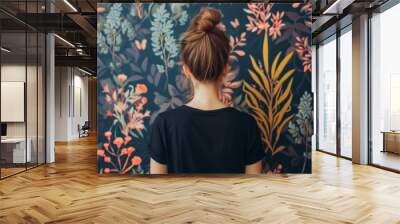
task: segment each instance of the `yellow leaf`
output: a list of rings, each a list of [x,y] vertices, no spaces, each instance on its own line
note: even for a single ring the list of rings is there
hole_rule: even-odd
[[[283,70],[286,66],[289,61],[292,58],[294,51],[291,52],[285,56],[285,57],[280,64],[275,72],[274,76],[277,77],[279,77]]]
[[[273,155],[274,155],[286,149],[286,147],[284,146],[280,146],[278,147],[274,150]]]
[[[284,105],[280,110],[278,113],[277,111],[277,115],[274,120],[274,124],[273,126],[274,128],[278,126],[281,122],[285,114],[290,111],[291,104],[292,100],[292,96],[291,94],[289,98]]]
[[[252,94],[252,93],[245,90],[246,94],[245,99],[247,102],[249,106],[253,106],[254,107],[258,106],[257,100],[255,98]],[[250,98],[250,101],[247,99]]]
[[[276,103],[275,106],[279,106],[289,95],[291,93],[293,80],[292,78],[289,82],[289,83],[286,88],[282,95],[280,96],[279,97],[275,103]]]
[[[263,84],[265,85],[263,85],[258,77],[254,72],[249,69],[250,70],[248,70],[251,77],[258,85],[258,86],[262,88],[266,94],[270,94],[271,93],[270,86],[268,85]]]
[[[269,67],[269,47],[268,36],[267,32],[265,32],[263,44],[263,60],[265,69],[267,74],[270,74]]]
[[[284,76],[283,75],[281,79],[279,79],[279,80],[275,86],[274,89],[273,95],[275,96],[275,95],[279,89],[280,89],[284,82],[288,79],[293,75],[295,70],[293,69],[292,69],[287,72],[286,72]]]
[[[276,74],[276,68],[279,58],[280,60],[281,52],[279,52],[277,56],[275,58],[272,65],[271,74],[272,74],[271,76],[274,81],[276,78],[277,78],[275,74]]]
[[[248,89],[249,91],[249,92],[253,93],[254,97],[258,99],[264,103],[265,104],[267,104],[267,101],[266,100],[259,91],[250,85],[246,82],[244,82],[244,87]]]

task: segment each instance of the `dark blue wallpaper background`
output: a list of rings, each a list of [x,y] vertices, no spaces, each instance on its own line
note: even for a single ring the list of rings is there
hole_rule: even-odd
[[[99,173],[146,174],[149,170],[149,157],[146,144],[148,130],[157,115],[162,112],[179,106],[188,101],[191,92],[188,81],[182,76],[179,61],[179,38],[188,26],[192,17],[203,7],[208,6],[218,8],[223,14],[223,24],[229,38],[232,49],[230,55],[232,61],[229,72],[224,81],[224,87],[221,91],[221,99],[227,104],[247,112],[256,118],[265,144],[266,158],[264,162],[265,172],[284,173],[311,173],[311,137],[313,132],[311,82],[311,4],[217,3],[98,3],[97,43],[98,47],[98,133],[97,168]]]

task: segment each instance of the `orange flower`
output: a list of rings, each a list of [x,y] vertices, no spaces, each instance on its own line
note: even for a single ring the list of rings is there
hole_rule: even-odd
[[[108,140],[109,142],[112,134],[112,132],[111,131],[106,131],[104,134],[104,135]]]
[[[103,7],[97,7],[97,9],[96,10],[98,14],[99,12],[99,14],[104,12],[105,10],[105,8]]]
[[[133,166],[137,166],[141,164],[142,160],[139,156],[134,156],[132,160],[131,161]]]
[[[108,151],[109,149],[109,143],[105,143],[103,144],[104,148],[104,149]]]
[[[113,144],[117,146],[117,148],[120,148],[124,142],[123,138],[120,137],[116,138],[113,142]]]
[[[127,76],[124,74],[119,74],[117,77],[118,82],[121,84],[122,84],[127,80]]]
[[[98,150],[97,151],[97,156],[102,157],[104,157],[105,153],[105,151],[100,149]]]
[[[136,149],[134,147],[130,147],[127,149],[128,155],[131,155]]]
[[[112,117],[113,115],[112,111],[108,110],[106,112],[106,116],[108,117]]]
[[[110,169],[108,168],[106,168],[102,171],[107,174],[110,173]]]
[[[127,145],[132,139],[132,137],[128,136],[127,136],[124,138],[125,140],[124,144]]]
[[[124,155],[128,154],[128,150],[125,148],[123,148],[120,153],[120,155]]]
[[[111,162],[111,157],[105,156],[104,158],[104,162],[109,163]]]
[[[147,93],[148,89],[146,85],[144,84],[136,84],[135,93],[137,95],[144,94],[142,93]]]

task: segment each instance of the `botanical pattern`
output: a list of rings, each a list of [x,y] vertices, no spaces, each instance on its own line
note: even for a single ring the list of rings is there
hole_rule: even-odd
[[[124,3],[100,3],[97,8],[98,16],[98,146],[98,173],[145,174],[149,171],[149,155],[147,150],[148,130],[156,117],[162,112],[181,106],[189,100],[192,93],[190,82],[182,75],[179,56],[180,36],[187,28],[191,18],[204,6],[219,8],[224,15],[221,28],[225,30],[229,39],[231,48],[229,69],[224,79],[220,94],[221,100],[227,105],[235,107],[252,115],[258,122],[267,155],[265,162],[265,172],[311,173],[311,146],[312,124],[311,71],[310,29],[311,25],[311,4],[307,4],[221,3]]]
[[[245,98],[245,103],[249,108],[251,113],[256,119],[262,132],[262,138],[267,147],[267,149],[274,155],[286,149],[285,145],[278,145],[283,129],[287,126],[288,122],[292,119],[293,115],[287,115],[291,112],[291,108],[293,96],[292,89],[294,69],[286,69],[288,63],[292,58],[294,52],[290,52],[280,61],[281,52],[279,52],[273,60],[272,64],[270,67],[268,35],[265,34],[263,46],[263,63],[257,63],[253,56],[250,56],[251,62],[254,70],[249,69],[249,74],[253,82],[245,82],[243,90],[246,93]]]

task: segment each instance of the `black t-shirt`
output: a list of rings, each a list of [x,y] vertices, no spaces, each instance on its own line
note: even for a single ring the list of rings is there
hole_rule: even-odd
[[[167,165],[168,169],[168,173],[245,173],[245,165],[250,165],[263,159],[264,155],[264,147],[261,140],[261,136],[255,119],[249,115],[232,108],[226,108],[205,111],[184,105],[178,108],[159,114],[152,127],[149,144],[149,149],[151,158],[159,163]]]

